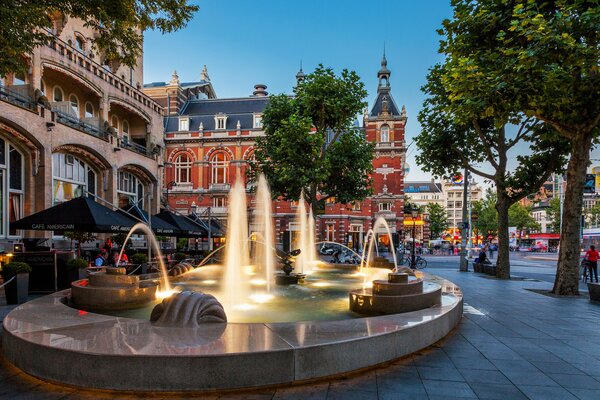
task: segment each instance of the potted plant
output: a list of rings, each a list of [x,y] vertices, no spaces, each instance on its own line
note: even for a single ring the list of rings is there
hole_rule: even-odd
[[[148,264],[148,258],[147,254],[141,253],[140,252],[133,254],[130,258],[130,262],[134,265],[142,265],[142,266],[139,271],[140,274],[145,275],[147,272],[148,267],[147,262]]]
[[[78,280],[85,279],[87,276],[86,269],[90,263],[85,259],[80,258],[76,258],[68,261],[66,265],[67,265],[67,269],[69,274],[69,281],[72,282]]]
[[[5,289],[6,300],[7,304],[20,304],[25,302],[28,300],[29,280],[29,274],[32,270],[29,264],[21,262],[12,262],[3,266],[1,274],[3,278],[4,282],[8,282],[11,278],[15,278],[4,287]]]
[[[188,255],[182,252],[178,252],[174,254],[173,257],[175,261],[180,262],[188,258]]]

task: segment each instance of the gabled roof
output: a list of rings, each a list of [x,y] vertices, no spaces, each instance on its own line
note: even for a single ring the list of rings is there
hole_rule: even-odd
[[[397,106],[390,92],[380,91],[378,94],[370,113],[370,117],[377,117],[381,113],[382,109],[382,104],[384,96],[387,97],[388,105],[388,111],[390,115],[395,116],[401,116],[400,110]]]

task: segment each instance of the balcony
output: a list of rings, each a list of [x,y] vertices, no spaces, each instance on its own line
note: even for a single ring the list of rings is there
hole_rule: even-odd
[[[57,60],[58,64],[70,69],[81,72],[83,75],[88,77],[101,87],[107,84],[115,88],[120,91],[131,105],[137,105],[151,110],[155,113],[161,114],[162,110],[161,106],[145,94],[140,90],[131,85],[109,70],[107,66],[104,66],[94,61],[89,57],[60,39],[52,35],[49,44],[40,48],[42,58],[47,58]]]
[[[210,183],[209,189],[210,191],[219,192],[227,192],[230,190],[231,186],[229,183],[212,183],[211,185]]]
[[[81,119],[76,115],[69,102],[64,101],[62,102],[55,102],[51,103],[52,109],[56,116],[56,122],[57,122],[98,138],[107,141],[109,140],[109,134],[107,131],[100,127],[100,120],[97,118],[87,118]]]
[[[30,85],[22,85],[6,87],[0,85],[0,100],[5,101],[17,106],[33,111],[35,111],[37,107],[35,102],[31,98],[29,94],[30,90]]]
[[[147,147],[143,145],[133,142],[129,140],[119,140],[118,143],[119,147],[133,151],[137,153],[148,157],[152,157],[151,153]]]
[[[219,216],[226,215],[228,211],[228,207],[197,207],[196,209],[196,213],[203,216],[207,216],[209,213],[209,208],[210,210],[210,215],[213,216]]]

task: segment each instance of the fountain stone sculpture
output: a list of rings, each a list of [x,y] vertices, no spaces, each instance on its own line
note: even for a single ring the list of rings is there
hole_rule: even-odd
[[[301,253],[301,249],[297,249],[282,255],[278,254],[277,256],[282,264],[281,270],[285,273],[283,275],[279,274],[275,276],[275,283],[278,285],[286,285],[297,284],[302,281],[307,275],[299,273],[292,274],[293,269],[292,262],[293,262],[292,257],[296,257]]]
[[[183,291],[170,296],[154,307],[149,320],[157,326],[174,327],[198,327],[205,323],[227,323],[227,317],[222,305],[214,296],[199,292],[187,291]]]
[[[119,310],[143,307],[147,304],[155,300],[158,286],[158,282],[151,280],[140,282],[140,275],[126,275],[126,268],[106,268],[106,271],[91,273],[87,279],[80,280],[72,282],[71,287],[71,301],[75,307],[86,310],[96,311],[109,310]]]
[[[402,313],[419,310],[432,307],[441,304],[442,289],[440,285],[435,283],[429,283],[425,286],[422,278],[418,278],[410,279],[410,274],[405,272],[392,272],[388,274],[388,280],[374,280],[371,288],[360,289],[349,292],[350,310],[359,314],[366,315],[382,315]]]

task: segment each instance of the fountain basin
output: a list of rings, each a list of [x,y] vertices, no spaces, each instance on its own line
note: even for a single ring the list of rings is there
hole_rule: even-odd
[[[155,326],[147,320],[111,316],[85,312],[65,305],[69,290],[39,298],[18,307],[4,318],[3,351],[9,361],[26,372],[42,379],[89,388],[138,391],[194,391],[235,389],[296,382],[339,374],[372,366],[410,354],[438,341],[457,325],[462,315],[462,292],[451,282],[431,276],[427,279],[437,283],[442,289],[442,303],[437,306],[409,313],[334,321],[315,321],[280,323],[241,323],[211,324],[198,328],[170,328]]]
[[[431,283],[424,286],[422,291],[415,293],[399,295],[380,295],[374,294],[371,288],[352,291],[349,295],[350,309],[355,312],[362,315],[380,315],[402,313],[433,307],[440,304],[442,299],[442,289],[440,285]],[[405,285],[408,287],[418,285]]]

